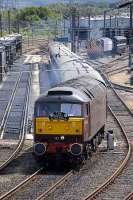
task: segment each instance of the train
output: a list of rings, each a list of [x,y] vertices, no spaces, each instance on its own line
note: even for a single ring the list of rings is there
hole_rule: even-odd
[[[118,36],[114,36],[112,39],[107,37],[102,37],[96,40],[90,40],[88,44],[88,54],[90,58],[94,58],[95,60],[95,58],[105,56],[118,54],[120,55],[128,51],[128,42],[126,37],[124,36],[120,36],[116,35]]]
[[[124,36],[114,36],[113,41],[113,50],[115,54],[117,54],[121,55],[123,53],[127,52],[128,48],[127,43],[127,38]]]
[[[96,150],[98,146],[101,142],[104,136],[105,130],[107,107],[107,96],[106,85],[102,77],[96,70],[92,69],[92,74],[91,71],[91,66],[88,73],[81,74],[74,78],[65,81],[52,88],[48,89],[45,93],[39,96],[35,102],[34,109],[34,138],[33,151],[35,158],[38,162],[43,162],[44,164],[48,164],[54,161],[55,166],[61,166],[61,163],[67,162],[74,166],[78,165],[90,157],[92,152]],[[65,60],[68,61],[63,63],[64,68],[66,63],[72,67],[73,60],[77,57],[73,52],[69,58],[70,53],[69,51],[65,52],[66,48],[63,45],[59,46],[60,55],[58,58],[58,63],[62,56],[65,56]],[[84,65],[84,61],[80,60],[80,64]],[[54,57],[54,63],[57,63]],[[55,52],[57,52],[57,43],[56,48]],[[52,47],[52,54],[54,50]],[[58,55],[54,54],[55,57]]]
[[[55,83],[57,84],[61,82],[68,81],[66,80],[77,78],[75,77],[80,77],[81,75],[85,75],[86,73],[93,77],[99,79],[97,80],[103,81],[103,80],[97,71],[93,69],[93,68],[89,62],[72,52],[71,51],[68,47],[61,43],[57,42],[51,42],[49,45],[49,63],[52,69],[53,72],[54,70],[54,79],[55,77],[58,81]],[[54,82],[51,86],[55,86]]]
[[[113,43],[112,39],[111,39],[107,37],[101,37],[101,38],[97,40],[97,45],[102,48],[99,49],[101,49],[101,53],[105,55],[111,55],[113,47]]]
[[[7,36],[1,37],[0,38],[0,81],[2,81],[5,73],[10,69],[13,64],[13,63],[18,57],[22,55],[22,35],[20,34],[15,33]]]

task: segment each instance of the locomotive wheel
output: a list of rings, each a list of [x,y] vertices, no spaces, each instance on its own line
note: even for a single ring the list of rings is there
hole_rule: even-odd
[[[56,160],[56,170],[60,170],[61,168],[61,161],[60,160]]]
[[[76,158],[74,159],[73,160],[71,164],[72,169],[78,172],[79,172],[82,164],[83,164],[83,160],[80,158],[81,159]]]
[[[60,170],[61,168],[62,155],[59,153],[57,153],[55,160],[55,166],[57,170]]]
[[[92,141],[92,151],[95,152],[96,152],[96,148],[97,150],[96,145],[96,139],[95,137]]]
[[[98,145],[101,144],[102,138],[103,138],[102,133],[99,133],[98,136]]]
[[[98,148],[99,142],[99,134],[98,134],[95,139],[96,141],[96,150]]]
[[[88,153],[86,148],[84,151],[84,157],[86,161],[88,158]]]
[[[104,139],[105,127],[103,127],[100,132],[101,138],[102,139]]]

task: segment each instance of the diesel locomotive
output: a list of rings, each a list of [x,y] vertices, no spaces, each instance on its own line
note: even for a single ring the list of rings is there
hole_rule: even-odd
[[[101,142],[104,135],[104,131],[106,120],[106,86],[104,82],[88,75],[84,75],[84,76],[69,80],[58,86],[48,90],[36,100],[34,108],[34,154],[37,160],[44,160],[45,163],[55,159],[57,164],[64,160],[73,163],[82,162],[83,160],[88,158],[92,151],[95,151],[97,147]]]

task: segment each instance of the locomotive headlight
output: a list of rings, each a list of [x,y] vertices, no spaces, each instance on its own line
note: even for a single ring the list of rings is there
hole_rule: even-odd
[[[63,136],[61,136],[60,139],[63,140],[66,138]]]
[[[34,146],[34,152],[37,156],[41,156],[45,154],[46,150],[46,144],[40,143],[36,143]]]
[[[82,144],[76,143],[73,144],[71,144],[70,147],[70,153],[75,156],[77,156],[81,155],[82,151],[82,147],[83,149]]]

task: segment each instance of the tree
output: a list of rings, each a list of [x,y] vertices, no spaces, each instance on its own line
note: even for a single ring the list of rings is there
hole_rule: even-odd
[[[21,21],[25,21],[32,22],[30,21],[34,22],[32,21],[38,21],[42,19],[45,19],[46,20],[50,14],[50,12],[48,8],[46,7],[29,7],[27,8],[22,9],[17,13],[16,18],[19,19]]]

